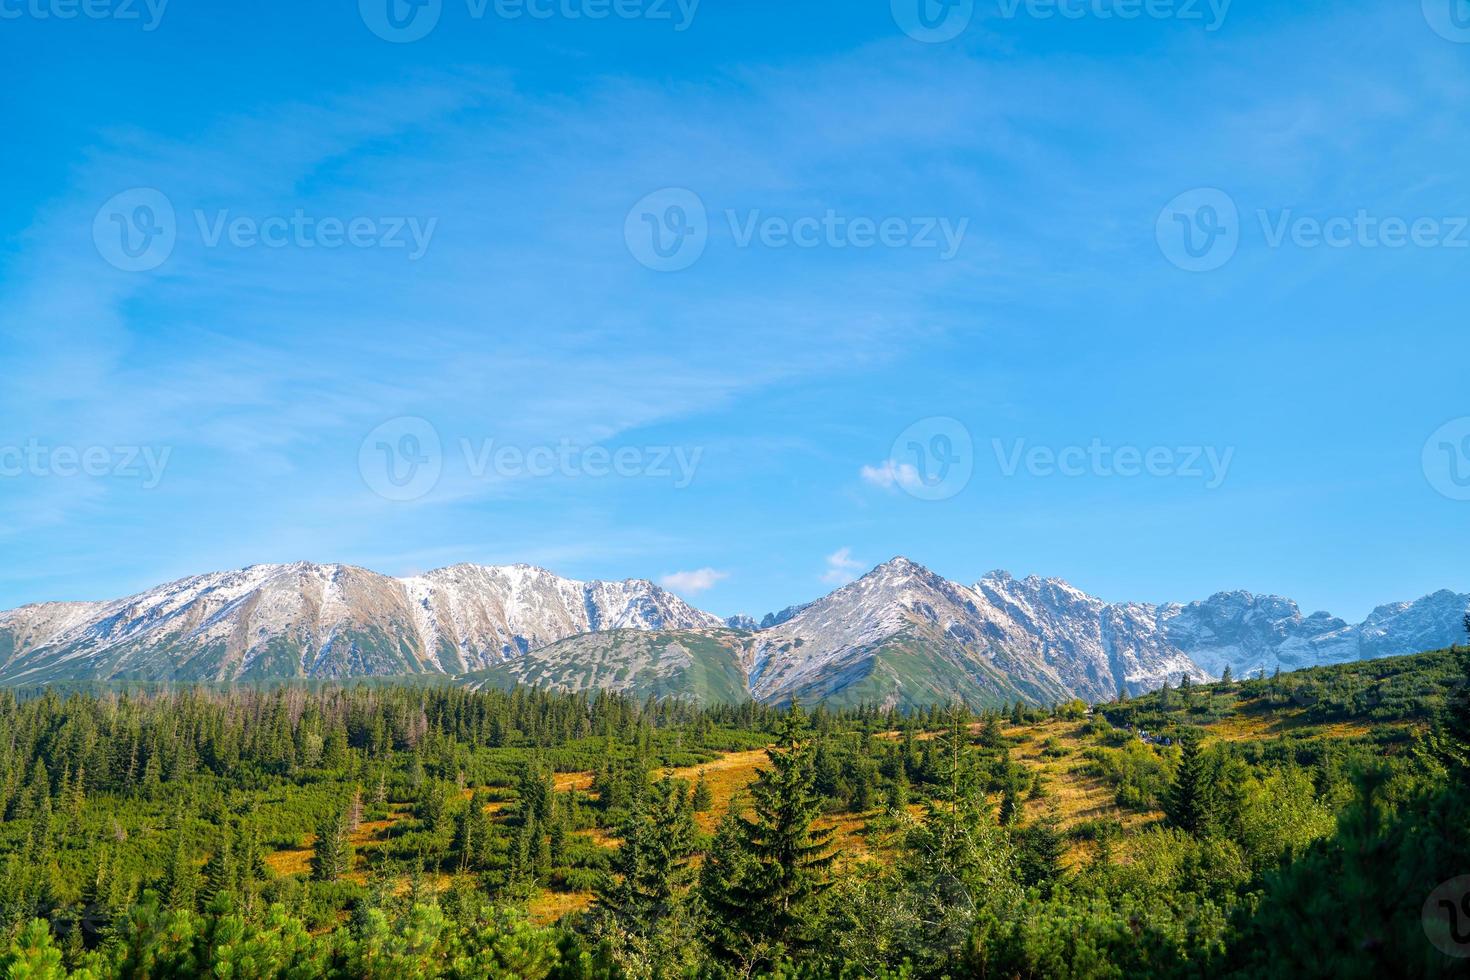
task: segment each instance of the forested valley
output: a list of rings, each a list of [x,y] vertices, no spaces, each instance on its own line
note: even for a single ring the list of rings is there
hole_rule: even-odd
[[[431,684],[0,691],[0,972],[9,977],[802,977],[1350,977],[1470,975],[1470,920],[1436,919],[1430,893],[1470,870],[1470,651],[1455,650],[1173,689],[1105,704],[923,710],[727,707]]]

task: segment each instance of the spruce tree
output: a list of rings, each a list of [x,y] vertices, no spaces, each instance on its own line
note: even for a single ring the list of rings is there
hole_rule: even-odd
[[[352,868],[352,850],[348,828],[347,808],[334,806],[319,822],[311,860],[312,878],[319,881],[337,881]]]
[[[199,884],[199,868],[195,865],[188,835],[182,828],[176,832],[173,853],[164,883],[163,896],[166,906],[170,911],[183,910],[193,910],[197,899]]]
[[[694,786],[691,801],[692,809],[696,812],[708,812],[713,807],[713,797],[705,773],[701,770]]]
[[[652,933],[693,881],[693,876],[689,866],[694,847],[694,823],[682,782],[665,776],[637,801],[622,828],[622,842],[614,858],[612,872],[597,889],[597,905],[629,931],[645,935]]]
[[[1208,830],[1212,811],[1212,789],[1206,760],[1202,751],[1199,735],[1191,731],[1185,735],[1181,743],[1181,760],[1165,802],[1165,812],[1171,824],[1197,837]]]
[[[1009,826],[1015,823],[1018,819],[1021,805],[1018,790],[1014,780],[1008,780],[1003,791],[998,817],[1001,826]]]
[[[1464,780],[1470,776],[1470,648],[1455,653],[1463,676],[1453,692],[1447,699],[1437,718],[1431,742],[1442,761],[1458,779]]]
[[[228,897],[234,893],[239,879],[233,830],[227,823],[219,827],[215,849],[205,864],[202,874],[204,884],[200,894],[206,908],[222,897]]]
[[[1004,747],[1005,741],[1000,727],[998,715],[988,714],[979,736],[979,744],[988,749],[998,749]]]
[[[852,813],[864,813],[872,807],[872,789],[873,775],[871,763],[864,760],[852,766],[848,778],[850,789],[849,808]]]
[[[738,874],[712,874],[702,894],[727,933],[744,936],[746,948],[732,951],[742,958],[757,950],[802,945],[813,900],[829,886],[828,871],[835,855],[829,852],[832,831],[813,828],[823,802],[814,789],[814,750],[801,709],[795,702],[783,716],[775,744],[766,751],[772,768],[762,770],[750,788],[753,817],[735,817],[733,825],[722,826],[723,841],[717,834],[717,842],[726,853],[718,857],[722,865],[738,869]],[[735,848],[750,860],[742,860]]]
[[[1065,837],[1055,816],[1050,815],[1031,824],[1016,834],[1017,850],[1016,857],[1018,874],[1022,884],[1029,886],[1047,886],[1061,876],[1065,851]]]
[[[898,816],[902,816],[906,813],[910,799],[910,783],[901,767],[888,787],[886,803],[888,809]]]

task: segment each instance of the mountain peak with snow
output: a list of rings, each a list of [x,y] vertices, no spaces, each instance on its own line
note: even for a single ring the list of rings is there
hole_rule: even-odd
[[[397,579],[348,564],[260,564],[184,578],[125,598],[101,602],[39,603],[0,613],[0,682],[39,683],[63,679],[234,680],[495,671],[531,684],[571,675],[615,686],[629,674],[620,656],[667,664],[718,648],[723,691],[740,674],[750,697],[775,704],[792,698],[913,705],[963,698],[977,704],[1022,699],[1043,703],[1076,696],[1103,701],[1122,689],[1138,692],[1187,675],[1201,681],[1229,667],[1237,676],[1444,647],[1459,639],[1470,597],[1444,590],[1415,601],[1384,604],[1355,626],[1323,612],[1304,617],[1292,599],[1235,590],[1186,604],[1110,603],[1059,579],[992,570],[973,585],[959,584],[900,554],[822,597],[763,617],[713,617],[647,579],[579,581],[533,565],[460,563]],[[554,649],[557,671],[537,673],[538,651]]]

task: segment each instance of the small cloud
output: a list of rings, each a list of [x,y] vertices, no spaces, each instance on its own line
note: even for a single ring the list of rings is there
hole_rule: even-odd
[[[692,596],[708,591],[719,582],[729,577],[728,573],[709,568],[704,568],[696,570],[675,572],[664,576],[659,580],[662,586],[674,592]]]
[[[877,466],[863,465],[860,471],[861,478],[868,484],[887,490],[898,488],[914,488],[922,483],[916,468],[911,464],[897,462],[889,458]]]
[[[854,580],[863,566],[861,562],[851,557],[851,548],[845,547],[826,557],[827,570],[822,576],[822,581],[835,585],[844,585]]]

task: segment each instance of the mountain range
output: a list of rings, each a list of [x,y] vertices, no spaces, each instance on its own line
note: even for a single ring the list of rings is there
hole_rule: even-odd
[[[647,580],[577,582],[531,566],[459,565],[398,579],[349,565],[263,565],[191,577],[116,601],[39,603],[0,613],[0,684],[35,684],[66,680],[240,681],[436,674],[470,686],[536,684],[567,690],[615,689],[640,696],[681,696],[713,701],[872,703],[906,706],[963,698],[973,704],[1048,703],[1076,696],[1095,702],[1189,677],[1205,681],[1229,667],[1235,676],[1440,648],[1458,640],[1470,597],[1445,590],[1412,602],[1381,606],[1359,625],[1320,612],[1304,617],[1294,601],[1230,591],[1188,604],[1107,603],[1058,579],[993,572],[972,585],[953,582],[901,556],[818,600],[765,616],[719,619]]]

